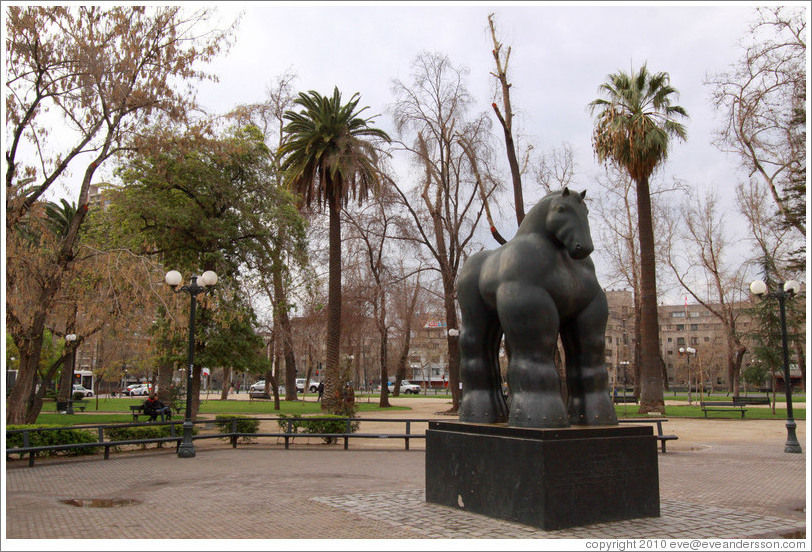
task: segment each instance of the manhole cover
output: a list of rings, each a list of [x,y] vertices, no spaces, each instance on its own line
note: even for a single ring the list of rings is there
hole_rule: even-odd
[[[67,499],[59,501],[70,506],[81,507],[104,508],[112,508],[128,506],[140,504],[142,502],[136,499],[118,498],[87,498],[83,499]]]

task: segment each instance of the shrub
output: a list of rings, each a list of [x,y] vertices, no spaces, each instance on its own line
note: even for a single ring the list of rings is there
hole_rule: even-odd
[[[98,441],[97,435],[87,430],[67,428],[56,425],[35,424],[37,425],[7,425],[6,430],[26,429],[33,430],[29,432],[29,446],[33,447],[79,443],[93,443]],[[94,454],[98,447],[83,447],[60,451],[43,451],[36,454],[46,456],[58,453],[73,456]],[[23,447],[23,433],[6,434],[6,449]],[[38,429],[49,429],[46,431],[34,431]],[[47,428],[60,428],[55,430]]]
[[[260,420],[244,416],[234,415],[217,415],[214,423],[220,429],[220,433],[228,434],[232,432],[233,424],[233,420],[236,420],[236,433],[257,433],[259,428]],[[242,436],[239,441],[248,443],[256,441],[253,436]],[[230,437],[223,437],[220,439],[227,439]]]
[[[342,434],[346,432],[347,428],[347,424],[346,420],[349,416],[325,415],[321,415],[317,418],[305,418],[289,415],[280,414],[278,423],[283,431],[287,431],[290,426],[290,433],[298,433],[313,434],[324,434],[333,433]],[[357,431],[360,426],[360,421],[354,417],[350,417],[354,420],[350,422],[350,432],[353,433]],[[331,444],[337,441],[337,437],[321,437],[326,443]]]
[[[105,429],[105,438],[112,441],[122,441],[148,439],[162,438],[171,436],[171,424],[159,425],[155,425],[120,427],[111,427]],[[175,424],[175,435],[179,437],[182,435],[182,429],[179,424]],[[199,428],[193,427],[193,434],[198,434]],[[149,443],[141,443],[142,448],[146,448]],[[156,443],[158,447],[162,447],[164,443]],[[117,445],[114,449],[119,450]]]

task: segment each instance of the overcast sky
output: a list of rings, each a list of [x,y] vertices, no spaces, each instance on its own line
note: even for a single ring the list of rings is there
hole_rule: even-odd
[[[476,110],[489,112],[496,81],[489,73],[494,69],[487,15],[493,13],[503,45],[512,47],[509,71],[512,99],[518,126],[538,150],[546,151],[569,142],[576,154],[579,169],[575,188],[588,190],[594,199],[599,191],[594,176],[603,170],[593,156],[591,145],[593,122],[586,105],[598,96],[598,88],[608,74],[621,69],[628,71],[646,63],[652,72],[668,71],[673,86],[680,92],[678,104],[686,108],[688,141],[674,144],[671,155],[659,177],[669,182],[676,177],[698,188],[718,186],[731,209],[735,206],[731,192],[741,175],[736,157],[720,152],[711,142],[719,123],[710,101],[710,88],[703,84],[709,76],[726,70],[741,56],[740,42],[754,18],[754,4],[718,3],[636,3],[626,6],[598,3],[519,3],[511,6],[503,3],[430,5],[381,3],[343,4],[234,2],[220,5],[222,21],[233,21],[239,12],[244,12],[233,48],[211,67],[220,83],[206,83],[199,90],[199,101],[214,112],[225,112],[236,104],[261,101],[268,85],[289,68],[297,74],[296,90],[315,90],[328,95],[336,85],[348,99],[356,91],[373,114],[380,114],[375,124],[394,135],[392,120],[386,109],[393,102],[392,81],[398,78],[408,83],[411,63],[422,50],[446,53],[454,65],[469,68],[468,87],[477,102]],[[501,232],[510,237],[516,229],[507,223]],[[535,197],[526,182],[525,198]],[[738,224],[734,215],[729,224]]]
[[[347,98],[356,91],[362,95],[361,104],[382,115],[375,123],[391,132],[391,118],[384,110],[394,100],[391,87],[394,78],[408,81],[411,63],[421,50],[444,52],[455,65],[470,68],[468,85],[482,111],[489,111],[494,89],[492,47],[486,16],[493,12],[504,44],[513,48],[510,65],[511,94],[521,127],[538,148],[545,150],[569,142],[578,154],[582,187],[590,187],[588,175],[599,168],[593,157],[590,142],[593,122],[586,105],[598,96],[598,87],[611,71],[636,69],[645,62],[651,71],[667,71],[680,94],[679,103],[688,110],[688,142],[674,146],[668,172],[694,182],[729,184],[734,160],[710,147],[713,130],[718,126],[704,81],[708,75],[726,70],[740,55],[738,42],[753,19],[753,6],[728,3],[713,5],[647,4],[628,6],[537,3],[472,5],[330,5],[232,2],[219,9],[225,21],[244,11],[234,47],[212,67],[221,82],[201,86],[199,100],[213,111],[224,111],[239,103],[260,101],[268,84],[290,67],[298,74],[297,90],[315,90],[327,95],[337,85]]]

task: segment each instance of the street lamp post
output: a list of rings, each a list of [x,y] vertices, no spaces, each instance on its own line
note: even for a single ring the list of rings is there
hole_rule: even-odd
[[[182,275],[177,271],[168,271],[165,277],[165,281],[175,293],[182,292],[189,293],[191,300],[189,330],[187,373],[187,386],[185,416],[183,424],[183,439],[178,448],[178,456],[182,458],[190,458],[196,455],[194,444],[192,438],[193,429],[192,416],[192,386],[193,380],[194,346],[196,299],[198,294],[206,292],[208,288],[216,285],[218,278],[216,273],[212,271],[206,271],[200,277],[200,284],[197,276],[191,276],[191,281],[189,285],[179,286],[182,282]]]
[[[680,347],[679,352],[686,355],[687,363],[687,369],[688,391],[688,401],[689,405],[692,404],[692,391],[691,382],[690,361],[691,355],[695,355],[696,351],[693,347]]]
[[[787,430],[787,440],[785,444],[785,453],[801,453],[802,451],[796,435],[796,424],[794,420],[792,405],[792,387],[790,377],[785,303],[786,299],[794,296],[800,288],[800,284],[792,279],[778,284],[778,291],[769,292],[766,284],[760,280],[755,280],[750,285],[750,291],[757,296],[777,299],[779,304],[780,322],[782,338],[783,366],[785,385],[787,416],[786,426]]]
[[[68,400],[65,413],[70,415],[74,414],[73,405],[73,380],[75,363],[76,351],[74,344],[77,338],[76,334],[66,334],[65,339],[69,344],[71,351],[67,359],[70,365],[68,369],[70,373],[70,377],[68,385]]]

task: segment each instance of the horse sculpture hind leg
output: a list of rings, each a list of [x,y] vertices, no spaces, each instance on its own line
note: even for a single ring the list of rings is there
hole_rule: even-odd
[[[503,423],[507,421],[507,406],[501,392],[498,353],[501,331],[496,312],[484,302],[479,291],[479,277],[482,264],[487,257],[487,253],[483,252],[473,256],[465,265],[458,278],[458,294],[462,318],[460,338],[461,362],[461,380],[465,391],[460,406],[460,421],[472,423]]]
[[[551,297],[544,289],[516,282],[505,282],[500,285],[497,294],[497,306],[505,337],[511,352],[508,370],[508,380],[511,396],[509,426],[548,428],[565,427],[569,426],[567,413],[561,395],[559,376],[554,363],[554,353],[556,345],[559,321],[557,309]]]
[[[561,335],[566,357],[569,420],[574,425],[616,425],[618,420],[608,391],[608,374],[604,364],[604,343],[608,309],[606,298],[602,290],[598,289],[592,301],[571,320],[566,321],[562,324]]]

